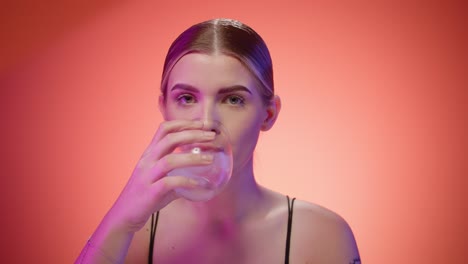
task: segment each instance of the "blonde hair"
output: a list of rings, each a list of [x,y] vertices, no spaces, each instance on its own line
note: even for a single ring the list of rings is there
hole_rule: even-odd
[[[179,35],[169,48],[164,64],[161,82],[161,92],[165,99],[168,77],[172,69],[179,59],[185,55],[191,53],[199,53],[214,54],[219,53],[231,56],[237,58],[253,75],[260,82],[260,93],[266,105],[274,96],[273,70],[271,57],[268,48],[263,40],[253,29],[237,20],[220,18],[206,21],[196,24],[192,26]]]

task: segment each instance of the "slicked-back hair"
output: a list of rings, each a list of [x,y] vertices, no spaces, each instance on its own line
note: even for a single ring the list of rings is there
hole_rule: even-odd
[[[161,93],[166,99],[168,77],[172,69],[181,57],[190,53],[219,54],[223,54],[231,56],[239,60],[253,75],[259,83],[259,91],[265,104],[271,101],[274,95],[273,69],[271,57],[268,49],[262,38],[250,27],[237,20],[220,18],[206,21],[193,25],[179,35],[169,48],[164,64],[161,82]]]

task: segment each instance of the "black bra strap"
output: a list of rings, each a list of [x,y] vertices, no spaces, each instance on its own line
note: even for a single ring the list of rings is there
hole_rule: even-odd
[[[296,198],[293,198],[291,203],[290,205],[290,201],[289,196],[287,196],[288,208],[288,218],[287,235],[286,246],[285,263],[288,264],[289,262],[290,243],[291,237],[292,224],[293,210],[294,202]]]
[[[151,264],[153,263],[153,254],[154,244],[156,229],[158,221],[159,215],[159,211],[156,212],[156,217],[154,216],[154,212],[151,216],[151,224],[150,237],[149,250],[148,263]]]
[[[291,236],[292,224],[293,210],[294,202],[296,198],[293,198],[291,204],[289,196],[287,196],[288,208],[288,215],[287,236],[286,245],[285,264],[289,264],[289,260],[290,244]],[[151,224],[149,254],[148,259],[148,263],[151,264],[153,263],[153,254],[155,235],[159,217],[159,212],[160,211],[156,212],[156,217],[153,213],[151,216]]]

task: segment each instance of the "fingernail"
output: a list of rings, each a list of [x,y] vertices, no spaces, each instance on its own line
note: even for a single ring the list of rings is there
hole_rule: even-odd
[[[209,154],[202,154],[201,157],[202,160],[207,161],[211,161],[209,162],[213,161],[214,158],[213,155]]]
[[[203,134],[204,138],[206,138],[211,139],[215,137],[216,133],[212,131],[204,131]]]
[[[191,178],[189,178],[189,183],[192,185],[198,186],[199,185],[199,181],[195,179]]]
[[[190,178],[189,180],[191,185],[193,185],[197,187],[207,188],[212,186],[212,185],[207,179],[198,177],[196,178]]]

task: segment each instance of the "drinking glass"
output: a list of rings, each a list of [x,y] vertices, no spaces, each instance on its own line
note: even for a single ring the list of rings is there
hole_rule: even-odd
[[[210,124],[203,127],[208,127],[204,130],[211,130],[217,132],[214,140],[207,142],[185,144],[178,147],[174,150],[174,153],[191,153],[199,155],[205,154],[212,154],[214,158],[211,164],[206,165],[188,166],[175,169],[169,172],[167,176],[183,176],[191,178],[201,183],[199,187],[193,188],[176,188],[175,190],[178,195],[190,201],[206,201],[211,199],[221,192],[228,182],[232,173],[233,162],[232,149],[228,133],[224,126],[219,122],[211,121],[205,121],[204,124]]]

